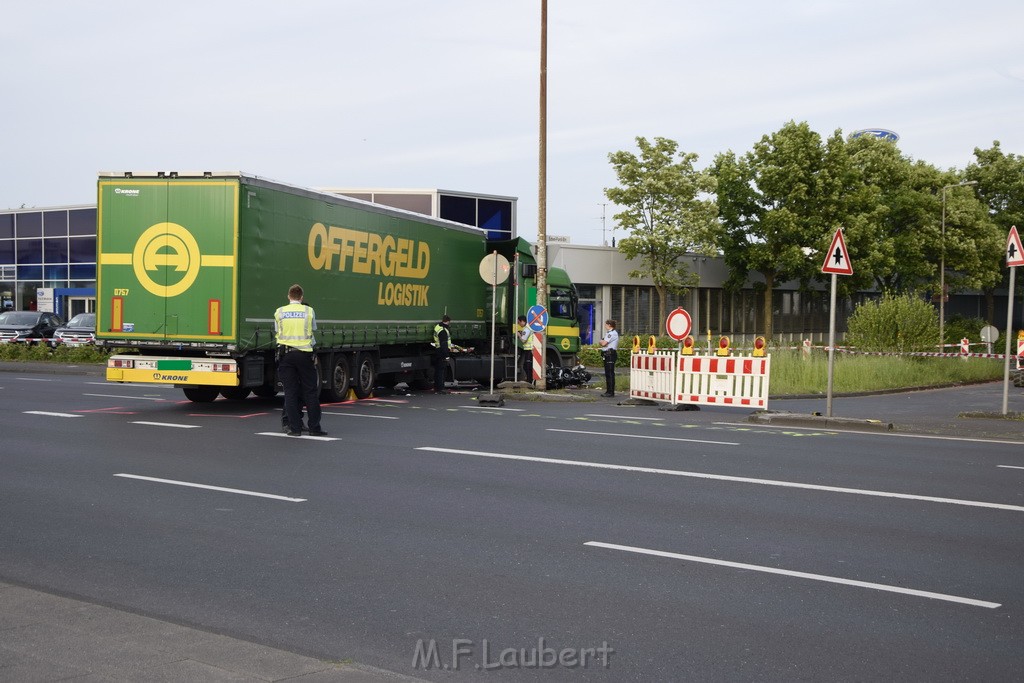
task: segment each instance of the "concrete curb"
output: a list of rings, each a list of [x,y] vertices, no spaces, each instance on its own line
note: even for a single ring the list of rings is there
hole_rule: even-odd
[[[872,431],[891,432],[894,428],[893,423],[872,419],[829,417],[813,414],[803,414],[786,412],[765,411],[754,413],[748,417],[748,421],[753,423],[785,426],[808,427],[818,429],[850,429],[864,431]]]

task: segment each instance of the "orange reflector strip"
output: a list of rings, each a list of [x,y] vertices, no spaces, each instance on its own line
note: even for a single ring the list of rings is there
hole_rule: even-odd
[[[208,333],[211,335],[221,335],[221,301],[217,299],[210,299],[208,305]]]
[[[111,305],[111,332],[123,332],[123,298],[119,296],[112,298]]]

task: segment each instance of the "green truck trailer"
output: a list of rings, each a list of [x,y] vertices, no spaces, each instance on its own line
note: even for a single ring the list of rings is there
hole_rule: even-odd
[[[174,384],[192,401],[209,402],[220,396],[235,400],[277,394],[273,312],[287,301],[288,286],[300,283],[317,316],[316,346],[325,401],[344,400],[350,389],[364,398],[376,387],[404,382],[418,389],[432,384],[433,329],[443,313],[450,315],[454,343],[480,351],[455,355],[449,365],[449,379],[487,381],[491,371],[492,291],[496,314],[493,367],[496,381],[513,377],[515,318],[536,303],[536,264],[529,243],[519,239],[489,241],[481,229],[240,173],[201,173],[102,173],[98,180],[97,345],[118,350],[109,359],[106,374],[108,381]],[[565,271],[548,270],[549,298],[546,342],[548,365],[573,364],[579,349],[576,290]],[[496,251],[514,265],[513,276],[494,290],[480,275],[480,260]]]

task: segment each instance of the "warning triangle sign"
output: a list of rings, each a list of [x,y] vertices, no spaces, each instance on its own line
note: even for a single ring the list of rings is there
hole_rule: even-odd
[[[843,236],[842,229],[837,229],[827,253],[826,258],[821,269],[822,273],[845,275],[853,275],[853,270],[848,251]]]
[[[1006,249],[1008,267],[1024,266],[1024,248],[1017,230],[1016,226],[1011,226]]]

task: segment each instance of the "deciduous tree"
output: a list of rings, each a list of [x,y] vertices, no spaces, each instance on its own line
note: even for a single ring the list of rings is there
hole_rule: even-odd
[[[696,277],[680,259],[687,253],[712,253],[716,223],[717,207],[712,195],[715,189],[714,181],[709,172],[694,169],[698,154],[678,152],[678,142],[657,136],[652,142],[642,137],[636,137],[639,155],[626,150],[608,154],[620,186],[605,189],[605,196],[623,210],[613,216],[620,227],[628,231],[629,235],[619,241],[619,250],[630,260],[636,260],[640,266],[629,273],[632,278],[650,277],[658,294],[660,319],[665,320],[667,294],[683,294],[696,283]]]

